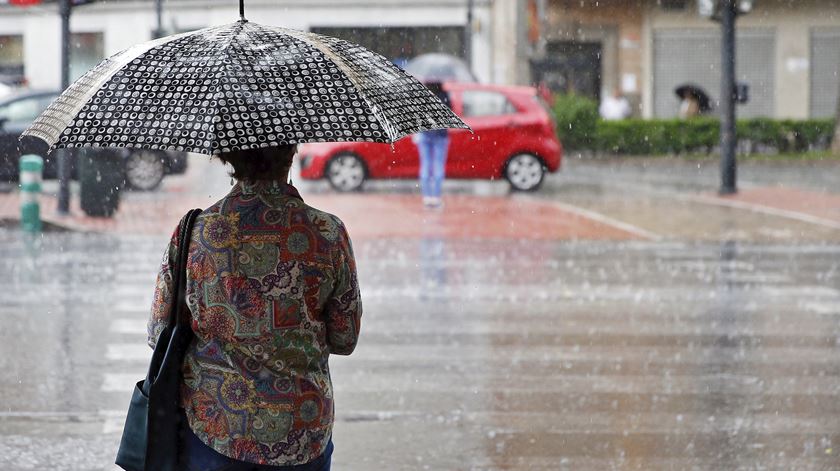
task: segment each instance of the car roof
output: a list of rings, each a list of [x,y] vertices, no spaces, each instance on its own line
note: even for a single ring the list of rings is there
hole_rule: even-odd
[[[39,90],[25,89],[27,90],[13,92],[9,95],[7,95],[0,99],[0,106],[4,105],[13,101],[25,98],[45,96],[56,96],[60,94],[60,92],[56,90]]]

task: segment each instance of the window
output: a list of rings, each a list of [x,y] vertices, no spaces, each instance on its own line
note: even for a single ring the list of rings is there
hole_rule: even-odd
[[[499,115],[512,114],[516,112],[515,108],[503,94],[497,92],[485,91],[465,91],[463,94],[463,113],[465,117],[494,116]]]
[[[685,10],[687,2],[686,0],[659,0],[658,2],[664,10],[671,10],[680,11]]]
[[[310,30],[315,33],[338,37],[360,45],[385,56],[403,68],[406,62],[415,56],[427,53],[441,53],[453,55],[457,57],[464,57],[464,28],[459,26],[379,27],[322,27],[314,26]]]
[[[0,108],[0,120],[5,120],[11,123],[29,124],[34,121],[41,112],[47,108],[58,95],[47,94],[38,96],[23,98],[12,102]]]
[[[75,80],[83,75],[104,59],[104,41],[102,33],[72,33],[71,37],[70,70],[70,80]]]
[[[19,35],[0,35],[0,82],[15,85],[20,83],[23,79],[24,70],[23,53],[23,38]]]

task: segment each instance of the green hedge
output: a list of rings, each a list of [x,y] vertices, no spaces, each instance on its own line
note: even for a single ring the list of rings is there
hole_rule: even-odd
[[[646,155],[709,152],[719,144],[720,126],[718,118],[704,117],[687,120],[672,119],[604,121],[598,117],[597,103],[593,100],[575,95],[557,96],[553,107],[557,124],[558,134],[565,148],[572,150],[593,150],[621,154],[633,154]],[[824,149],[829,145],[834,129],[834,119],[804,120],[777,120],[764,118],[738,120],[736,129],[741,151],[758,152],[773,150],[780,152],[799,152],[816,149]]]
[[[689,120],[648,120],[634,119],[619,121],[598,121],[595,139],[589,143],[588,149],[621,154],[676,154],[698,152],[709,152],[719,143],[720,129],[719,120],[712,118],[697,118]],[[773,150],[777,152],[799,152],[826,148],[830,142],[834,128],[834,121],[830,119],[797,121],[758,118],[739,120],[736,125],[736,132],[741,150],[749,153]]]
[[[622,154],[670,154],[711,149],[718,140],[719,132],[719,124],[716,120],[703,118],[689,121],[677,120],[651,120],[631,119],[619,121],[599,121],[597,128],[597,136],[590,149]]]
[[[597,102],[585,97],[572,94],[568,95],[557,95],[553,105],[553,109],[557,125],[557,133],[564,147],[571,149],[594,149],[593,145],[596,140],[600,120]]]

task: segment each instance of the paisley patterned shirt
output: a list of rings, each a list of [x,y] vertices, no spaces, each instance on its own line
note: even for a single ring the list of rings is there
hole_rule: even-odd
[[[353,254],[346,228],[338,218],[305,205],[294,187],[281,182],[263,181],[255,183],[238,183],[225,198],[201,213],[193,230],[187,266],[187,300],[195,336],[182,367],[184,378],[180,397],[192,431],[206,444],[225,456],[248,462],[278,466],[308,463],[323,453],[331,437],[333,421],[333,393],[327,360],[330,354],[350,355],[356,345],[362,310]],[[149,344],[153,346],[167,320],[173,299],[172,282],[178,244],[176,227],[158,275],[149,329]]]

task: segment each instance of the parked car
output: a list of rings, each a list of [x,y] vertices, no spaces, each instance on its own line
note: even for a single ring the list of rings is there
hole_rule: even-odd
[[[53,154],[47,154],[47,145],[39,139],[27,137],[20,141],[20,136],[24,130],[28,128],[35,119],[60,93],[55,91],[25,91],[0,99],[0,179],[14,181],[18,179],[18,164],[20,156],[32,153],[45,157],[44,179],[57,178],[57,165]],[[166,174],[185,172],[187,165],[187,154],[182,152],[165,152],[143,149],[115,148],[108,151],[118,153],[123,157],[126,181],[132,188],[145,191],[156,189]]]
[[[474,134],[466,130],[451,130],[449,152],[446,167],[446,178],[469,179],[506,179],[515,191],[534,191],[541,185],[547,172],[559,171],[562,155],[562,146],[557,137],[553,116],[534,88],[487,85],[468,83],[448,83],[443,87],[448,91],[453,109],[473,130]],[[418,178],[419,158],[417,148],[410,138],[403,138],[393,145],[362,142],[318,143],[301,145],[301,176],[305,179],[325,179],[338,191],[358,191],[367,179],[400,178]]]
[[[22,74],[16,73],[9,73],[9,71],[4,71],[2,67],[0,67],[0,98],[2,98],[10,95],[20,88],[26,85],[26,79]]]

